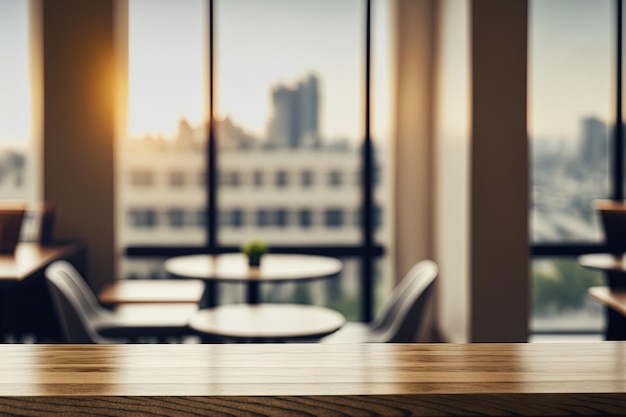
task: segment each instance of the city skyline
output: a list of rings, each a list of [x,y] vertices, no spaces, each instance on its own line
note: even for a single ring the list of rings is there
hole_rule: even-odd
[[[271,100],[266,93],[275,83],[292,83],[306,73],[315,72],[324,77],[322,96],[324,108],[320,120],[320,130],[326,137],[345,136],[360,138],[361,129],[361,71],[363,7],[359,0],[336,2],[269,0],[261,5],[251,0],[217,1],[216,5],[217,59],[216,76],[217,116],[230,115],[257,136],[266,131]],[[529,1],[529,71],[528,124],[530,136],[575,140],[578,120],[585,117],[596,117],[610,122],[613,117],[613,89],[614,19],[613,2],[606,0]],[[135,136],[150,132],[174,133],[181,115],[194,124],[206,119],[206,70],[206,2],[201,0],[174,1],[154,0],[131,0],[131,17],[133,5],[151,10],[141,12],[148,31],[138,35],[144,50],[157,52],[167,49],[169,55],[156,55],[143,61],[143,67],[131,63],[131,87],[137,81],[137,89],[148,91],[139,102],[131,96],[129,134]],[[0,144],[22,145],[31,139],[31,105],[28,9],[26,0],[0,0],[0,53],[11,58],[10,65],[4,65],[0,79]],[[389,41],[389,16],[386,1],[375,1],[374,72],[384,80],[385,68],[380,55]],[[375,85],[374,106],[378,108],[389,103],[389,90]],[[173,80],[173,86],[159,85],[149,80],[153,76]],[[374,112],[374,130],[389,131],[378,124],[386,121]],[[176,83],[191,81],[192,88],[186,89]],[[344,84],[351,87],[350,94],[341,89]]]
[[[32,103],[30,79],[30,63],[29,48],[30,40],[28,24],[28,1],[20,0],[0,0],[0,54],[3,64],[0,69],[0,144],[14,146],[26,146],[31,139],[32,133],[32,128],[30,119],[32,111]],[[10,65],[6,65],[7,61],[10,61]]]
[[[332,0],[300,1],[269,0],[261,6],[255,1],[215,1],[216,19],[216,60],[215,73],[216,117],[235,117],[249,131],[258,136],[266,131],[269,118],[271,99],[266,92],[276,84],[289,84],[309,73],[319,74],[323,81],[320,86],[323,105],[320,116],[320,132],[324,137],[361,140],[364,129],[363,119],[365,4],[362,0],[347,0],[336,2]],[[129,11],[129,69],[128,136],[134,137],[152,134],[173,135],[182,116],[195,126],[205,121],[207,113],[207,18],[206,1],[131,0]],[[31,100],[28,79],[28,16],[25,0],[0,0],[0,16],[12,25],[2,25],[0,44],[8,57],[20,53],[25,56],[24,64],[11,70],[24,76],[17,82],[6,82],[12,89],[5,95],[6,86],[0,82],[0,143],[27,141],[30,137],[30,108],[13,114],[4,109],[16,110],[14,97]],[[374,3],[373,62],[373,129],[377,137],[388,136],[390,115],[390,46],[388,0],[381,0]],[[16,124],[21,128],[9,131],[7,127]]]

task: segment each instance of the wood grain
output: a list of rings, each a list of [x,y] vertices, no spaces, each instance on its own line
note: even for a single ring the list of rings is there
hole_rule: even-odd
[[[52,413],[103,415],[437,415],[623,415],[626,410],[626,342],[599,342],[582,344],[507,344],[439,345],[401,344],[329,345],[307,344],[180,345],[0,345],[0,415],[42,415]]]

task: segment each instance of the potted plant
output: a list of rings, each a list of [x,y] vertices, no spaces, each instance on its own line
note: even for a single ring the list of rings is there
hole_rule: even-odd
[[[259,240],[252,240],[245,243],[242,247],[242,252],[247,255],[248,259],[249,266],[254,267],[260,266],[261,259],[262,255],[268,251],[267,245],[263,241]]]

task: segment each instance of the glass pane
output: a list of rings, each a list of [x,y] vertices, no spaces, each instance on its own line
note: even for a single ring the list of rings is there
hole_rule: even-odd
[[[307,281],[296,283],[283,283],[266,285],[263,290],[263,302],[286,302],[290,303],[323,305],[341,312],[350,320],[360,320],[361,294],[359,275],[360,269],[358,260],[343,258],[344,268],[340,276],[321,280]]]
[[[608,145],[613,117],[614,55],[614,2],[607,0],[535,0],[530,2],[529,49],[529,131],[531,142],[532,201],[531,210],[531,238],[534,243],[561,243],[575,241],[601,241],[602,235],[598,219],[594,211],[594,200],[609,197],[609,170]]]
[[[128,111],[127,136],[120,141],[118,192],[119,245],[123,248],[130,245],[192,246],[206,244],[205,216],[206,204],[206,193],[204,177],[206,171],[207,69],[207,26],[208,14],[206,2],[201,0],[188,0],[184,2],[173,0],[130,0],[128,12]],[[131,275],[135,273],[131,268],[126,274]]]
[[[360,270],[359,262],[354,259],[343,258],[344,268],[340,276],[336,277],[317,280],[309,280],[298,283],[267,283],[262,285],[261,302],[270,302],[324,305],[342,312],[350,320],[359,320],[361,307]],[[169,275],[164,268],[165,258],[134,258],[127,261],[130,272],[124,277],[130,279],[168,279]],[[238,283],[221,282],[218,287],[219,297],[217,301],[220,305],[246,302],[246,288],[244,284]],[[381,276],[377,268],[376,276]]]
[[[32,102],[30,33],[29,20],[29,2],[22,0],[0,0],[0,54],[3,58],[0,68],[0,199],[34,200],[37,195],[37,188],[35,172],[36,152],[34,141]]]
[[[531,282],[532,296],[530,332],[549,333],[602,333],[604,328],[604,315],[602,305],[587,295],[587,289],[592,286],[605,285],[605,280],[601,272],[586,269],[578,265],[575,259],[569,258],[534,258],[531,263],[532,280]]]
[[[252,238],[260,238],[270,245],[327,245],[358,244],[362,235],[356,220],[360,204],[360,145],[363,136],[364,2],[357,0],[303,0],[295,2],[291,0],[227,0],[216,2],[216,55],[217,107],[220,177],[224,179],[219,190],[219,209],[224,220],[218,234],[220,244],[237,246]]]
[[[375,244],[383,246],[388,254],[393,251],[393,243],[391,222],[393,210],[392,181],[392,143],[393,75],[394,50],[392,35],[392,2],[388,0],[377,0],[372,3],[371,73],[372,91],[371,103],[372,119],[371,123],[372,141],[374,148],[374,170],[373,174],[374,192],[374,211],[373,215]],[[388,255],[376,259],[374,280],[374,317],[392,291],[394,284],[401,277],[394,277],[392,273],[393,269]]]

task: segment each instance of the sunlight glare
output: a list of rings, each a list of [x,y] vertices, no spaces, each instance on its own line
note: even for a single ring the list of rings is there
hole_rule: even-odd
[[[32,102],[30,76],[29,19],[28,2],[21,0],[0,0],[0,56],[4,57],[2,68],[2,77],[0,77],[0,144],[23,145],[29,142],[32,134],[31,119],[32,112],[31,108]]]
[[[177,132],[179,122],[183,117],[193,126],[198,126],[206,120],[207,109],[206,98],[207,94],[206,55],[206,17],[205,2],[198,0],[190,0],[183,2],[172,0],[130,0],[129,5],[129,111],[128,134],[132,139],[149,135],[170,138]]]

